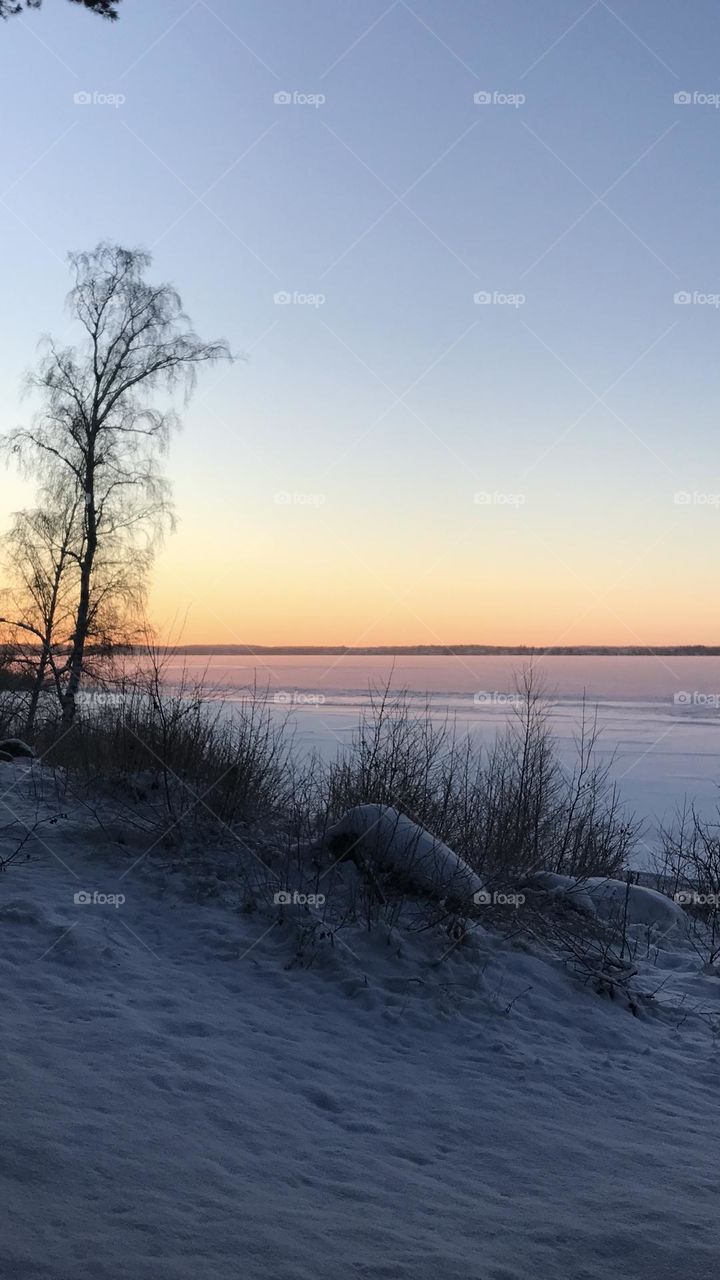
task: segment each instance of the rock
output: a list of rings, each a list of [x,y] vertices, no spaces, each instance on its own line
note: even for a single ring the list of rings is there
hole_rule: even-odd
[[[0,752],[12,758],[24,757],[25,758],[35,758],[35,751],[26,743],[18,738],[10,738],[5,740],[0,740]]]
[[[615,925],[624,921],[627,926],[638,926],[665,931],[684,925],[686,918],[682,906],[676,901],[653,889],[608,877],[575,877],[540,871],[531,878],[548,892],[568,897],[575,905]]]

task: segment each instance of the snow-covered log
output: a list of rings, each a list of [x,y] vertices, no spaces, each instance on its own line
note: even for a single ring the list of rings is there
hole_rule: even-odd
[[[417,888],[436,896],[467,900],[483,890],[483,882],[460,856],[429,832],[390,806],[366,804],[350,809],[327,833],[327,846],[336,856],[346,854],[363,860],[376,869],[396,872]]]

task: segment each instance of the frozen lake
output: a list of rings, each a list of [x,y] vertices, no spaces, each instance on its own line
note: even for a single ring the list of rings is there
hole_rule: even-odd
[[[654,845],[651,829],[688,796],[706,817],[715,813],[720,779],[720,658],[672,657],[547,656],[533,660],[552,702],[551,722],[563,760],[571,761],[583,694],[597,711],[601,732],[599,749],[603,756],[614,756],[613,776],[629,806],[648,821],[647,844]],[[272,656],[264,657],[179,655],[171,661],[166,677],[171,681],[183,667],[197,676],[207,668],[209,682],[221,686],[229,701],[240,696],[255,679],[277,699],[278,714],[289,715],[299,747],[331,754],[350,739],[371,686],[384,683],[391,674],[395,690],[406,689],[422,704],[428,698],[435,716],[455,715],[458,727],[490,743],[512,715],[511,695],[525,659],[515,656],[474,656],[450,658],[441,656]]]

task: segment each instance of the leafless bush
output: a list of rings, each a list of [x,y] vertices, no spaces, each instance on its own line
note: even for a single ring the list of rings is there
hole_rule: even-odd
[[[40,737],[47,763],[62,767],[74,784],[101,791],[140,806],[159,825],[170,827],[192,822],[229,826],[238,820],[251,821],[278,811],[286,803],[289,772],[289,744],[283,726],[272,718],[265,693],[255,687],[229,708],[203,680],[192,680],[185,670],[171,687],[164,677],[165,657],[157,652],[148,654],[145,666],[123,679],[119,686],[87,694],[86,708],[70,729],[47,725]]]
[[[9,680],[7,683],[0,682],[0,739],[21,735],[24,728],[28,702],[28,694],[22,687],[18,688]]]
[[[682,903],[688,918],[688,935],[692,944],[705,963],[713,966],[720,958],[720,809],[716,820],[708,821],[701,819],[694,807],[686,804],[676,814],[672,824],[661,828],[661,851],[654,861],[658,888]]]
[[[20,660],[20,656],[15,646],[7,644],[0,644],[0,691],[22,691],[30,689],[32,682],[23,669]]]
[[[611,763],[595,759],[599,728],[585,707],[576,742],[576,765],[570,772],[560,765],[548,723],[548,706],[531,669],[521,677],[515,716],[503,737],[487,752],[478,747],[466,736],[460,737],[452,720],[433,721],[429,706],[416,712],[405,693],[391,694],[389,687],[374,691],[351,746],[324,770],[317,807],[334,819],[356,804],[373,803],[392,805],[445,842],[482,875],[508,880],[538,868],[573,875],[615,876],[622,871],[637,836],[640,825],[624,813],[616,787],[610,782]]]

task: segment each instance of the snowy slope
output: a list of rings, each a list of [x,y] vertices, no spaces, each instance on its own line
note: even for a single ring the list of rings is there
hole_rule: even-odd
[[[632,1015],[573,983],[564,972],[479,930],[441,963],[431,941],[348,935],[348,944],[322,950],[311,968],[294,965],[294,923],[189,900],[183,881],[146,860],[134,868],[128,851],[97,850],[98,833],[80,812],[40,829],[31,860],[13,863],[0,879],[0,958],[4,999],[0,1193],[7,1225],[0,1246],[0,1276],[25,1280],[330,1280],[352,1276],[375,1280],[574,1280],[715,1278],[718,1266],[716,1135],[720,1066],[711,1034],[702,1018]],[[17,764],[1,774],[5,853],[36,812],[24,782],[8,790],[25,766]],[[678,953],[667,964],[705,1004],[720,1011],[718,979],[695,976],[698,963]],[[79,892],[126,895],[123,904],[73,902]]]

